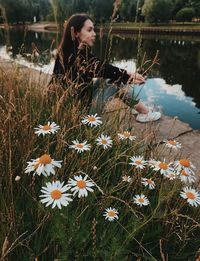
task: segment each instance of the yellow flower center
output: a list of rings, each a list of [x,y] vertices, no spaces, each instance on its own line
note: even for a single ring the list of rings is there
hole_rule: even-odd
[[[186,176],[188,176],[188,173],[184,170],[182,170],[181,173],[181,175]]]
[[[89,122],[93,122],[97,119],[93,116],[89,116],[88,119]]]
[[[159,169],[167,170],[168,168],[168,164],[167,164],[164,162],[160,162],[159,167],[161,168]]]
[[[115,217],[116,213],[112,210],[109,210],[111,211],[107,211],[109,212],[107,213],[109,217]]]
[[[153,181],[151,179],[147,179],[147,183],[149,184],[153,184]]]
[[[144,203],[144,198],[140,198],[137,200],[141,203]]]
[[[188,199],[190,199],[194,200],[195,199],[195,195],[191,192],[187,192],[186,195]]]
[[[78,182],[77,180],[77,185],[79,189],[82,189],[86,187],[86,182],[83,180],[79,180]]]
[[[48,125],[44,125],[42,129],[45,131],[47,131],[52,129],[50,125],[46,124]]]
[[[40,164],[47,165],[45,164],[50,164],[52,160],[50,156],[47,154],[42,155],[39,159],[39,160],[34,166],[35,170],[36,169],[38,168]]]
[[[62,194],[60,190],[56,189],[54,190],[50,193],[52,198],[52,199],[57,200],[61,198]]]
[[[130,132],[126,131],[125,130],[123,134],[125,138],[129,138],[130,136]]]
[[[186,159],[183,159],[179,160],[179,162],[182,166],[186,167],[190,167],[190,161]]]
[[[76,147],[80,149],[82,149],[83,148],[83,144],[76,144]]]
[[[129,179],[129,177],[125,175],[124,177],[123,177],[125,181],[128,181]]]
[[[142,161],[141,163],[141,160],[137,160],[134,162],[138,165],[141,165]]]
[[[176,141],[174,140],[170,140],[169,139],[168,144],[172,145],[176,145]]]
[[[52,159],[51,158],[48,154],[46,154],[42,155],[39,159],[39,163],[41,164],[45,164],[43,165],[51,163]]]
[[[107,140],[106,139],[102,139],[101,143],[105,145],[106,143],[107,145]]]

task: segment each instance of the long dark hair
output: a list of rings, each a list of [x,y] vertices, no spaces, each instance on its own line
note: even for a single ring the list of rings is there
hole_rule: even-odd
[[[79,13],[73,15],[65,22],[63,35],[59,46],[58,49],[58,53],[63,55],[63,59],[66,61],[72,53],[76,52],[79,44],[77,38],[75,37],[75,33],[80,32],[86,20],[92,20],[89,16],[88,14],[83,13]]]

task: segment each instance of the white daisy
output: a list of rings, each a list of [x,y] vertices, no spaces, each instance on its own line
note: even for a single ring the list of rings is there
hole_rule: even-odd
[[[169,179],[169,180],[173,180],[177,178],[177,174],[174,172],[169,172],[165,174],[165,177]]]
[[[92,127],[93,126],[97,126],[101,124],[102,124],[101,117],[98,117],[97,114],[93,114],[95,115],[88,115],[82,118],[82,123],[84,124]]]
[[[154,159],[150,159],[149,161],[148,159],[148,164],[151,168],[155,168],[157,165],[157,161]]]
[[[174,168],[178,171],[184,170],[183,169],[187,171],[188,170],[192,172],[194,175],[194,171],[191,169],[195,169],[195,167],[190,160],[186,159],[181,159],[179,160],[174,162],[173,165],[174,163]]]
[[[114,142],[110,139],[112,138],[106,135],[101,134],[96,140],[97,141],[97,145],[99,145],[103,146],[104,149],[108,149],[106,148],[112,147],[112,144]]]
[[[187,183],[194,183],[196,181],[196,177],[190,169],[184,169],[179,172],[179,176],[182,182]]]
[[[157,161],[157,163],[154,168],[155,171],[159,171],[162,175],[167,175],[169,173],[174,171],[174,169],[169,165],[171,164],[167,164],[165,161]]]
[[[132,141],[136,139],[136,136],[131,135],[129,131],[125,131],[122,133],[118,133],[118,136],[120,140],[127,140],[128,139]]]
[[[182,147],[180,143],[175,140],[165,140],[164,142],[166,146],[166,147],[176,149],[176,150],[181,148]]]
[[[155,182],[151,179],[143,178],[142,177],[141,182],[144,186],[148,186],[150,190],[153,190],[155,187]]]
[[[61,183],[60,181],[54,181],[51,183],[52,182],[47,182],[46,185],[46,187],[42,187],[41,192],[45,194],[39,196],[42,198],[41,201],[44,204],[46,204],[46,207],[52,204],[52,208],[56,207],[57,206],[60,210],[62,206],[66,206],[68,205],[71,200],[72,202],[71,194],[65,193],[69,188],[66,184],[64,187],[64,182]]]
[[[134,203],[140,206],[145,206],[149,205],[149,201],[147,197],[143,194],[139,195],[135,195],[135,197],[133,197]]]
[[[90,144],[87,144],[87,141],[79,142],[78,140],[74,140],[73,142],[72,140],[73,145],[70,145],[69,148],[75,149],[78,153],[82,153],[82,152],[90,150],[91,146]]]
[[[130,158],[131,162],[131,163],[128,164],[133,165],[137,168],[142,169],[146,168],[145,167],[146,164],[147,166],[147,161],[144,160],[143,156],[136,156],[136,157],[134,156]]]
[[[50,123],[49,121],[46,125],[40,125],[37,127],[33,129],[37,130],[35,132],[36,135],[37,133],[38,137],[41,133],[44,137],[47,134],[54,134],[61,128],[54,122]]]
[[[43,154],[40,158],[34,159],[30,159],[33,160],[28,162],[27,161],[28,165],[25,170],[25,174],[26,173],[34,172],[33,175],[37,175],[36,174],[40,176],[42,174],[45,176],[50,176],[50,174],[51,174],[55,175],[55,171],[54,168],[56,167],[61,168],[61,162],[63,161],[56,161],[50,157],[51,156],[47,154]]]
[[[70,178],[68,182],[69,187],[70,187],[74,197],[78,192],[78,197],[87,197],[88,195],[88,191],[91,192],[95,191],[91,188],[92,186],[93,188],[94,184],[91,180],[87,180],[87,176],[88,178],[87,174],[84,178],[80,175],[81,176],[74,176],[74,179]]]
[[[190,187],[185,187],[184,189],[183,187],[183,191],[180,194],[181,197],[187,200],[188,203],[193,206],[198,207],[196,206],[200,205],[200,193]]]
[[[124,175],[123,177],[122,175],[122,179],[124,182],[128,182],[131,183],[132,179],[130,176]]]
[[[103,215],[104,217],[105,215],[105,219],[108,219],[108,221],[113,221],[117,219],[119,219],[118,214],[119,214],[117,210],[114,208],[110,208],[112,207],[105,209],[105,211]]]

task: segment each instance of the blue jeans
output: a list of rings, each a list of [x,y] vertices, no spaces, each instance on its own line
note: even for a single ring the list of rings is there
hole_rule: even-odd
[[[124,103],[131,107],[132,107],[140,101],[135,97],[134,92],[134,87],[130,85],[126,86],[111,84],[107,82],[109,81],[98,79],[93,85],[92,104],[90,108],[90,114],[98,113],[102,112],[106,102],[107,102],[113,98],[116,97],[120,98]]]

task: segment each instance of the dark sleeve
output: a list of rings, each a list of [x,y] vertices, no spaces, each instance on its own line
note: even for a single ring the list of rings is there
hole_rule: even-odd
[[[80,59],[81,69],[85,68],[84,69],[85,72],[90,74],[90,77],[102,77],[106,79],[110,79],[112,82],[119,83],[123,82],[124,84],[127,83],[130,77],[126,70],[124,70],[112,65],[101,61],[96,57],[92,54],[89,48],[85,48],[82,50],[80,50]]]
[[[49,84],[55,83],[57,84],[61,84],[62,87],[66,88],[66,80],[65,71],[65,67],[62,63],[58,54],[55,61],[52,77],[51,80]]]
[[[102,77],[107,79],[108,77],[112,81],[117,83],[122,82],[125,84],[127,83],[130,77],[130,75],[128,75],[126,70],[121,69],[115,66],[108,64],[101,64],[101,61],[99,65],[100,69],[99,72],[99,76],[103,76]]]
[[[53,75],[57,76],[61,76],[62,75],[63,76],[65,74],[64,65],[62,64],[61,63],[59,56],[56,57],[54,68],[53,71]]]

